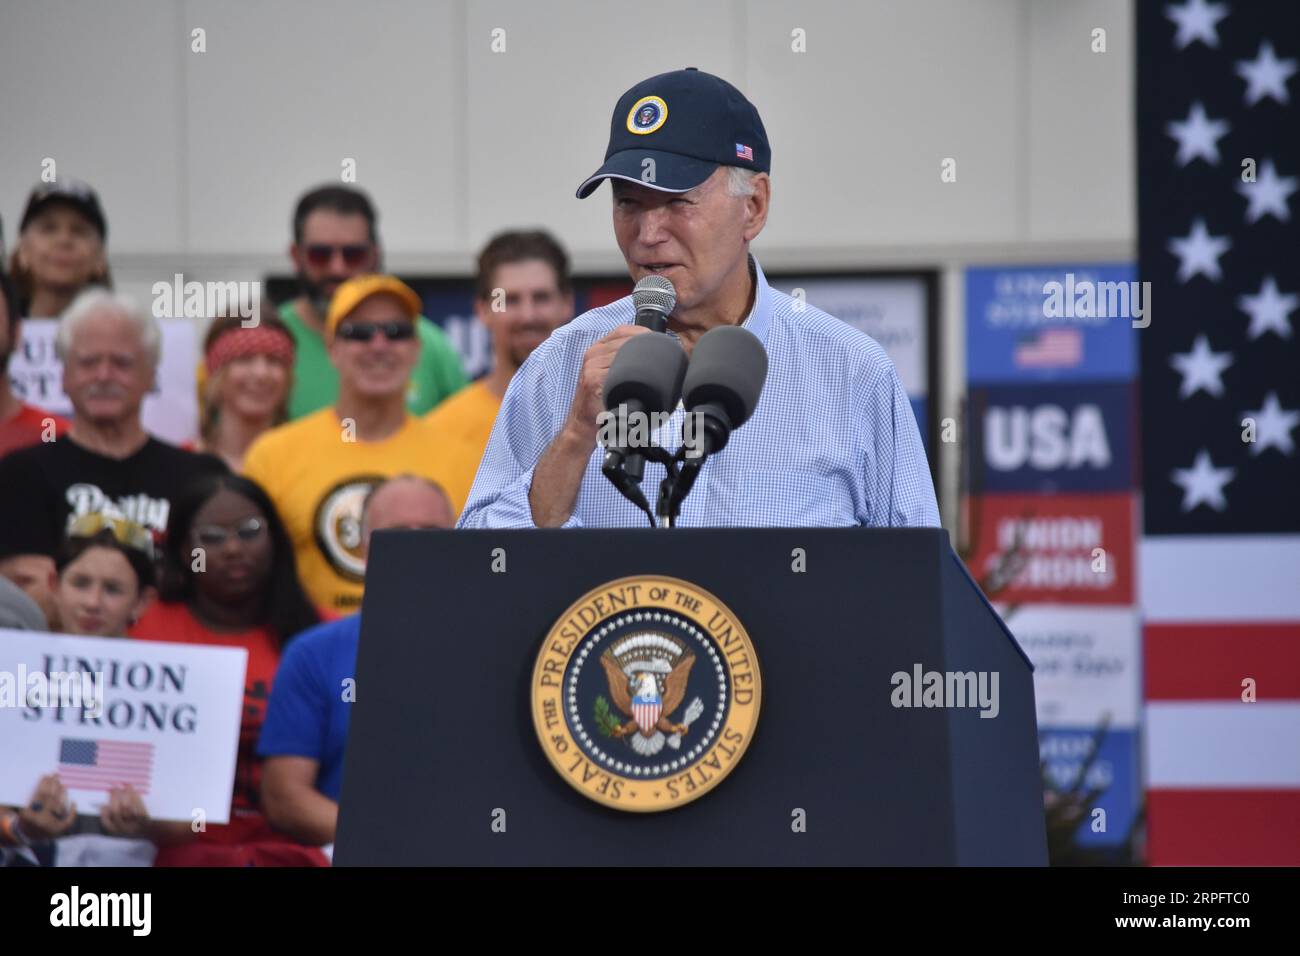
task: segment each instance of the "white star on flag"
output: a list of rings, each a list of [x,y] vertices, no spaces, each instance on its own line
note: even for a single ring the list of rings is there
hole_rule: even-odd
[[[1224,388],[1221,378],[1222,372],[1234,361],[1230,352],[1216,353],[1211,350],[1207,336],[1202,334],[1196,337],[1190,352],[1172,354],[1169,363],[1183,375],[1179,397],[1187,398],[1202,388],[1211,395],[1217,397],[1222,396]]]
[[[1259,294],[1238,296],[1238,307],[1248,313],[1251,319],[1247,334],[1249,339],[1253,340],[1261,336],[1271,330],[1283,338],[1289,338],[1292,331],[1288,316],[1300,303],[1300,297],[1295,294],[1281,294],[1274,277],[1270,275],[1263,280]]]
[[[1208,450],[1203,449],[1198,452],[1191,469],[1174,469],[1170,479],[1183,488],[1184,494],[1181,509],[1186,512],[1204,503],[1216,511],[1226,510],[1227,502],[1223,492],[1223,487],[1234,479],[1236,469],[1230,467],[1224,468],[1214,468]]]
[[[1245,182],[1237,183],[1235,188],[1248,202],[1246,217],[1248,223],[1253,223],[1266,215],[1273,215],[1281,222],[1289,222],[1290,214],[1288,203],[1290,195],[1297,190],[1297,177],[1278,177],[1272,159],[1265,159],[1260,166],[1257,181],[1250,183]]]
[[[1209,119],[1202,103],[1198,101],[1192,104],[1187,119],[1183,121],[1172,121],[1166,124],[1166,132],[1178,141],[1177,164],[1185,166],[1198,157],[1212,165],[1218,165],[1220,158],[1217,140],[1228,133],[1230,126],[1227,121]]]
[[[1294,443],[1290,433],[1300,422],[1300,411],[1290,411],[1282,409],[1276,392],[1270,392],[1265,398],[1262,409],[1246,412],[1245,415],[1255,420],[1256,428],[1255,440],[1251,445],[1251,455],[1258,455],[1270,447],[1277,447],[1283,454],[1291,455],[1294,450]]]
[[[1266,97],[1272,97],[1284,106],[1290,101],[1286,82],[1297,70],[1297,61],[1293,59],[1278,60],[1269,41],[1263,41],[1255,60],[1238,61],[1234,71],[1248,82],[1244,100],[1247,106],[1253,106]]]
[[[1180,258],[1178,277],[1180,282],[1186,282],[1200,272],[1215,282],[1223,276],[1217,259],[1232,246],[1230,238],[1210,236],[1204,218],[1198,218],[1187,237],[1170,239],[1166,248]]]
[[[1218,48],[1217,22],[1227,16],[1229,11],[1225,4],[1209,3],[1204,0],[1189,0],[1182,7],[1165,6],[1165,16],[1176,23],[1177,31],[1174,43],[1177,49],[1184,49],[1197,40],[1204,42],[1208,47]]]

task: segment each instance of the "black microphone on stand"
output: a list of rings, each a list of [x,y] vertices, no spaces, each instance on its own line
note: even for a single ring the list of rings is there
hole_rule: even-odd
[[[679,475],[667,477],[661,489],[658,510],[661,524],[672,526],[706,459],[726,446],[731,433],[747,421],[757,407],[768,369],[766,350],[756,336],[740,326],[720,326],[704,334],[694,347],[682,388],[686,417],[683,430],[682,466]]]
[[[643,416],[641,432],[649,443],[651,416],[674,409],[680,397],[687,364],[685,352],[676,340],[662,334],[643,334],[631,338],[622,345],[612,364],[604,386],[605,416],[615,416],[616,434],[626,435],[634,416]],[[623,496],[643,510],[653,526],[654,517],[640,488],[647,451],[609,443],[601,470]]]

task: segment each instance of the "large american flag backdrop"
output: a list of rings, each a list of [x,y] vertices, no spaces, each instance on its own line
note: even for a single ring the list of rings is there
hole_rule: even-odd
[[[1144,617],[1145,768],[1148,790],[1148,858],[1155,865],[1300,865],[1300,431],[1300,3],[1183,1],[1138,3],[1139,278],[1151,282],[1151,325],[1139,331],[1143,516],[1138,585]]]

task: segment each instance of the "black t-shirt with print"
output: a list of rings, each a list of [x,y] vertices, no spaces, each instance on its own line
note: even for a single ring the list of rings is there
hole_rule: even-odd
[[[0,555],[25,554],[55,555],[72,520],[87,513],[107,512],[119,514],[149,529],[160,542],[167,525],[171,501],[199,475],[229,471],[216,456],[188,452],[150,437],[140,450],[121,460],[89,451],[67,436],[13,452],[0,459]]]

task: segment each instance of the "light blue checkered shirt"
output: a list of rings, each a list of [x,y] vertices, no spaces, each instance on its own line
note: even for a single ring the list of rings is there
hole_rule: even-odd
[[[676,523],[682,527],[777,526],[804,527],[871,526],[939,526],[934,489],[913,413],[892,362],[874,339],[831,316],[770,287],[755,260],[757,293],[753,310],[743,325],[762,341],[768,354],[769,370],[760,400],[750,420],[733,433],[726,447],[706,461]],[[510,383],[458,527],[467,528],[535,528],[528,499],[534,467],[566,420],[585,350],[617,326],[635,320],[631,296],[587,312],[560,329],[532,353]],[[605,450],[598,445],[588,463],[573,514],[563,527],[649,527],[646,515],[620,495],[600,471]],[[684,413],[680,405],[655,438],[671,451],[679,447]],[[647,462],[642,487],[653,509],[664,466]]]

